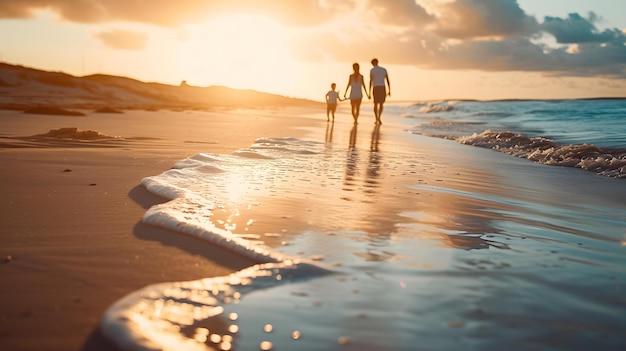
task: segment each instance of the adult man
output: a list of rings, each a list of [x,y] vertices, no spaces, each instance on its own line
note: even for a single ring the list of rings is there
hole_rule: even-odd
[[[391,95],[389,77],[386,69],[382,67],[378,66],[378,59],[374,58],[371,62],[373,66],[370,72],[370,81],[369,85],[370,97],[373,91],[374,105],[374,112],[376,119],[376,124],[382,124],[381,119],[381,115],[383,111],[383,105],[385,101],[387,95]],[[386,91],[385,86],[385,80],[387,84],[388,91]]]

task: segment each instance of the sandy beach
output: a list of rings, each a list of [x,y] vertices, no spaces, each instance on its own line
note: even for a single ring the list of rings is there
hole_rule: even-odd
[[[29,115],[15,111],[0,111],[0,123],[3,137],[0,141],[0,170],[2,233],[0,240],[2,288],[0,292],[0,348],[4,350],[106,350],[114,347],[98,333],[99,320],[107,307],[124,295],[152,283],[189,280],[228,274],[250,265],[250,261],[190,237],[181,237],[141,223],[141,219],[147,208],[164,200],[147,192],[139,183],[143,177],[158,174],[170,168],[174,162],[201,152],[227,153],[248,146],[259,136],[297,136],[305,132],[304,127],[325,125],[326,121],[318,110],[278,109],[213,112],[128,111],[122,114],[103,114],[87,112],[87,117]],[[30,141],[27,137],[63,127],[76,127],[80,130],[95,130],[105,134],[125,138],[121,140],[95,140],[80,144],[59,140]]]
[[[287,351],[492,351],[625,351],[626,347],[626,21],[615,0],[542,2],[529,0],[301,1],[140,1],[5,1],[0,2],[0,229],[0,351]]]
[[[236,349],[254,349],[270,339],[280,346],[310,350],[349,344],[348,349],[379,349],[392,344],[403,350],[423,338],[433,338],[438,350],[454,349],[471,341],[474,349],[518,342],[530,347],[541,337],[541,345],[553,344],[576,350],[598,342],[616,350],[624,342],[617,327],[623,314],[610,307],[622,298],[623,272],[618,263],[623,249],[623,182],[581,170],[543,165],[490,150],[407,133],[404,119],[389,116],[381,127],[374,125],[369,104],[365,105],[357,128],[342,104],[335,123],[326,123],[325,110],[297,107],[212,111],[129,110],[122,113],[86,113],[84,117],[23,114],[17,111],[0,111],[0,181],[2,188],[0,263],[0,350],[117,350],[99,328],[105,315],[110,326],[129,321],[116,312],[152,317],[169,288],[182,287],[198,294],[211,293],[211,278],[232,274],[260,262],[198,238],[141,222],[152,206],[166,202],[142,186],[142,178],[165,179],[171,187],[176,179],[164,174],[179,161],[208,153],[216,155],[200,167],[195,181],[183,180],[180,186],[190,186],[194,195],[212,189],[232,200],[220,211],[189,202],[192,221],[210,217],[213,224],[226,219],[228,210],[241,211],[235,233],[257,234],[256,241],[283,254],[307,260],[336,272],[328,277],[302,269],[295,270],[302,280],[253,290],[237,303],[219,306],[239,314]],[[195,340],[194,333],[227,321],[201,318],[182,331]],[[164,317],[145,329],[162,336],[158,321],[177,326],[177,320]],[[50,134],[83,134],[84,139],[50,138]],[[296,326],[307,337],[297,341],[288,336]],[[274,324],[276,333],[263,332],[263,325]],[[577,328],[603,332],[580,335]],[[544,311],[535,319],[526,310]],[[125,333],[111,337],[124,343]],[[414,313],[397,319],[400,310]],[[136,306],[151,306],[143,313]],[[158,297],[142,297],[142,291]],[[259,137],[268,143],[254,144]],[[133,342],[145,340],[135,334]]]

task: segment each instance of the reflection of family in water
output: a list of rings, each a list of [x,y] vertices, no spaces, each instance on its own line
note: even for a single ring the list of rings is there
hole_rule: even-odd
[[[360,114],[360,108],[363,97],[363,90],[368,99],[374,99],[374,115],[376,124],[382,124],[381,117],[383,110],[383,106],[387,95],[391,95],[390,83],[388,73],[386,69],[378,65],[378,59],[374,58],[371,62],[373,67],[370,71],[369,89],[366,87],[364,78],[360,71],[360,67],[358,63],[352,64],[353,72],[349,78],[344,94],[344,99],[348,99],[348,89],[350,92],[349,96],[351,107],[351,112],[355,124],[358,123],[358,119]],[[327,121],[330,121],[331,115],[334,122],[335,113],[338,101],[343,101],[339,97],[339,93],[335,91],[336,84],[332,82],[330,91],[326,94],[327,110]]]
[[[404,217],[405,204],[409,201],[418,202],[427,201],[428,206],[424,207],[423,212],[434,218],[449,216],[449,212],[457,208],[474,209],[463,214],[458,214],[462,219],[458,221],[443,221],[429,224],[435,227],[432,231],[423,235],[439,240],[450,247],[466,250],[496,248],[507,249],[508,245],[487,239],[479,233],[500,233],[498,229],[493,227],[488,217],[476,217],[471,214],[483,211],[482,202],[459,202],[464,200],[452,195],[431,193],[446,201],[437,201],[438,205],[433,206],[424,196],[418,196],[416,191],[393,192],[393,197],[389,196],[389,186],[395,188],[400,180],[389,180],[394,177],[399,175],[384,164],[401,164],[404,156],[385,149],[385,134],[381,132],[382,126],[375,124],[367,140],[369,130],[354,123],[341,139],[347,141],[347,148],[341,148],[343,157],[333,151],[333,143],[339,134],[334,128],[334,123],[327,123],[325,138],[328,158],[343,164],[343,177],[341,187],[340,200],[346,201],[343,210],[349,216],[353,215],[350,222],[351,228],[365,231],[372,245],[365,246],[366,253],[356,253],[369,260],[385,260],[391,258],[381,248],[381,244],[398,231],[399,223],[420,223],[420,218]],[[420,161],[411,159],[407,164],[410,168]],[[361,131],[360,138],[356,135]],[[334,157],[341,157],[337,161]]]
[[[363,181],[366,193],[371,193],[373,189],[378,187],[378,179],[380,175],[381,154],[379,149],[380,135],[380,125],[377,124],[372,131],[371,135],[367,166],[365,173],[365,178]],[[360,159],[359,150],[356,146],[357,136],[357,130],[358,126],[354,124],[350,132],[349,143],[346,160],[346,165],[344,181],[344,185],[349,187],[356,186],[353,182],[359,173],[359,169]]]
[[[380,154],[379,146],[380,140],[380,125],[376,124],[371,134],[369,153],[368,167],[366,172],[366,176],[375,178],[379,176]],[[351,176],[356,174],[359,162],[359,151],[356,146],[357,138],[357,131],[358,125],[354,124],[350,130],[347,159],[346,176],[346,180],[351,180]],[[331,145],[333,141],[334,123],[328,123],[327,126],[325,136],[325,142],[327,145]]]

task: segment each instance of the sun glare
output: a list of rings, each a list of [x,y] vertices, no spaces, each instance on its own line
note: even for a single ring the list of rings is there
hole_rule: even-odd
[[[249,88],[266,91],[278,91],[287,89],[296,63],[290,57],[288,46],[289,40],[288,30],[269,18],[246,14],[233,14],[215,18],[205,23],[186,27],[185,38],[179,51],[179,69],[183,79],[193,85],[222,85],[237,88]]]

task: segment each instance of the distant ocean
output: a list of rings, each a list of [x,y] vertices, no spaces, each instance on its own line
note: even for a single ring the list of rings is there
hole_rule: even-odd
[[[103,332],[128,349],[210,350],[626,350],[626,178],[626,137],[626,99],[539,101],[455,101],[386,104],[382,126],[374,126],[368,105],[364,107],[357,127],[344,115],[322,132],[315,128],[303,139],[260,136],[251,147],[228,154],[201,153],[178,162],[161,175],[149,175],[141,182],[150,192],[173,200],[148,209],[143,222],[199,237],[255,260],[260,264],[226,277],[152,285],[119,300],[103,315]]]

